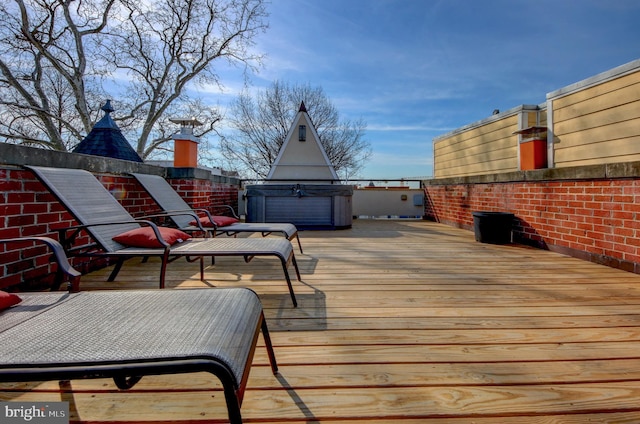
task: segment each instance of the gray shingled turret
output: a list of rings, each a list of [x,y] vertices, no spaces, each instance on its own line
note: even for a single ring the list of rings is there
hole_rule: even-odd
[[[139,162],[144,162],[123,135],[120,129],[110,115],[114,111],[108,99],[102,109],[105,113],[102,119],[96,123],[90,133],[74,148],[73,152],[98,156],[109,157],[117,159]]]

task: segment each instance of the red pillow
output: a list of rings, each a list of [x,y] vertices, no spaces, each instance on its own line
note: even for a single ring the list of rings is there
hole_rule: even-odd
[[[113,240],[126,246],[152,248],[163,247],[161,243],[158,240],[152,228],[153,227],[140,227],[140,228],[128,231],[113,237]],[[164,240],[171,245],[182,242],[190,238],[190,235],[177,229],[162,227],[158,227],[159,232]]]
[[[222,227],[230,225],[239,222],[239,220],[235,218],[226,216],[212,216],[214,222],[216,226]],[[209,218],[206,216],[199,218],[199,221],[203,227],[212,227],[214,226],[211,222]],[[193,226],[197,225],[197,221],[193,220],[188,224]]]
[[[14,294],[10,293],[0,290],[0,311],[10,307],[17,304],[21,302],[22,300],[21,298]]]

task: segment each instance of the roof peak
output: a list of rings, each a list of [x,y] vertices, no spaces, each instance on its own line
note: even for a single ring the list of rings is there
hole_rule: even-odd
[[[103,117],[94,125],[94,128],[105,128],[118,129],[117,125],[110,115],[115,109],[111,106],[111,101],[107,99],[105,105],[101,108],[105,113]]]
[[[112,108],[110,99],[107,99],[105,104],[101,109],[107,114],[109,114],[115,110],[115,109]]]

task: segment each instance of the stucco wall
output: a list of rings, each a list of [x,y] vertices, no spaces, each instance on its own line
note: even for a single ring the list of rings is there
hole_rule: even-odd
[[[353,193],[353,216],[378,217],[404,217],[419,218],[423,216],[424,210],[424,195],[423,190],[419,189],[399,188],[365,188],[355,189]]]

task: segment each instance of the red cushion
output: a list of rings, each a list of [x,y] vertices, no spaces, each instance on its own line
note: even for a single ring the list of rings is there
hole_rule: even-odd
[[[126,246],[152,248],[163,247],[161,243],[158,240],[152,228],[153,227],[140,227],[140,228],[128,231],[113,237],[113,240]],[[190,235],[177,229],[162,227],[158,227],[159,232],[164,240],[171,245],[184,241],[190,238]]]
[[[0,311],[10,307],[21,302],[22,300],[21,298],[14,294],[10,293],[0,290]]]
[[[235,218],[226,216],[212,216],[214,222],[216,226],[222,227],[230,225],[239,222],[239,220]],[[203,227],[212,227],[214,226],[211,222],[207,216],[199,218],[199,220]],[[194,226],[198,223],[194,220],[188,224]]]

